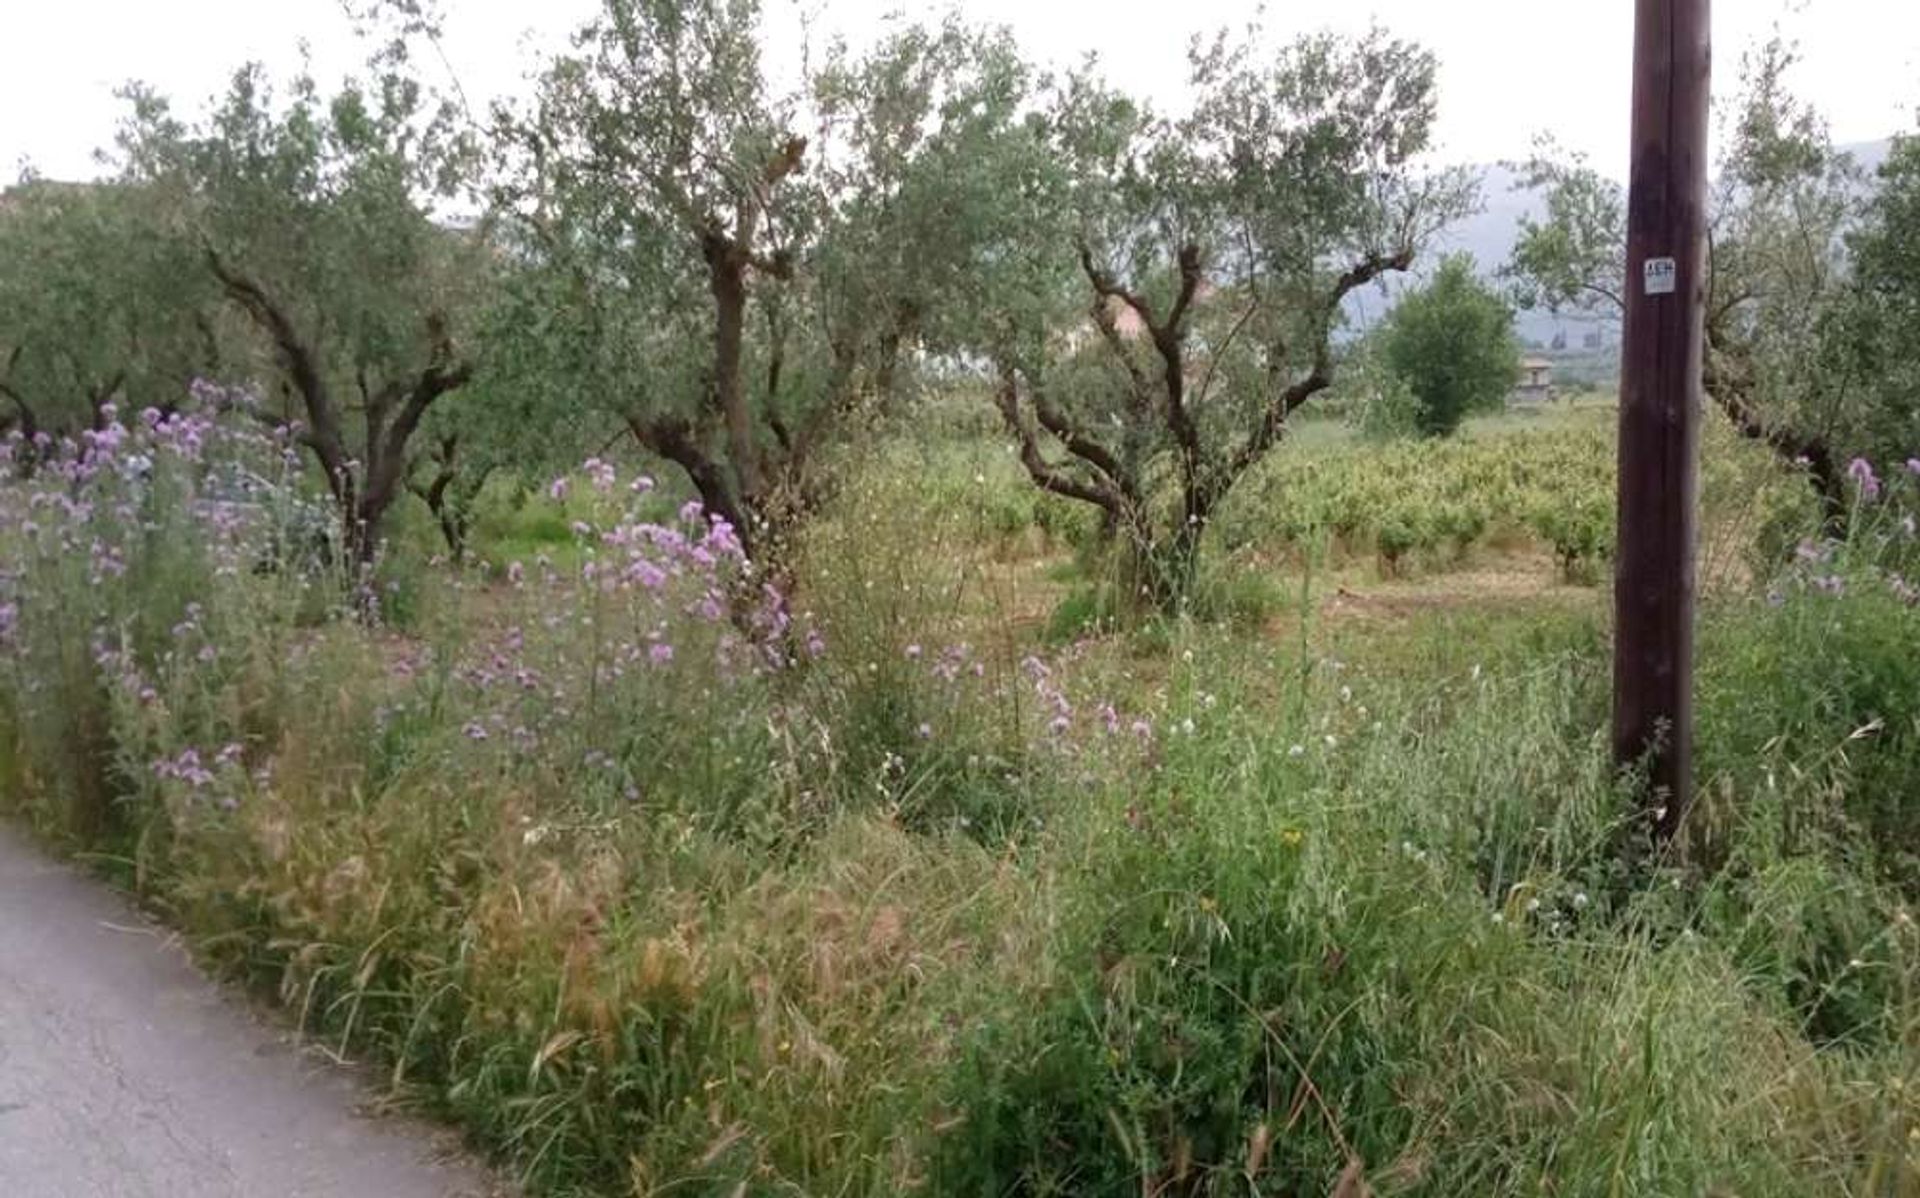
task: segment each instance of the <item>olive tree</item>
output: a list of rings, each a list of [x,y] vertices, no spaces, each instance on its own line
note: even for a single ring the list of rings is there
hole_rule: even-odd
[[[170,410],[184,398],[192,378],[219,373],[223,355],[215,294],[191,250],[166,232],[158,198],[150,189],[116,183],[70,183],[28,178],[0,195],[0,430],[58,436],[101,424],[111,403]]]
[[[954,356],[969,349],[983,313],[1019,301],[1004,288],[1012,280],[996,258],[1030,226],[1016,193],[1039,160],[1042,146],[1029,125],[1036,78],[1006,30],[972,29],[951,20],[936,30],[915,26],[895,32],[857,60],[836,51],[811,83],[826,150],[819,173],[824,210],[819,244],[810,261],[815,293],[837,363],[865,363],[871,391],[897,411],[908,353]]]
[[[502,211],[510,214],[514,260],[506,327],[519,333],[511,359],[523,387],[551,395],[550,409],[589,423],[619,421],[643,447],[682,469],[709,513],[732,524],[752,560],[775,562],[787,532],[822,499],[820,452],[869,396],[895,394],[903,359],[919,346],[959,342],[949,311],[969,304],[983,215],[997,199],[969,182],[978,146],[1010,122],[1026,70],[1004,37],[948,27],[902,29],[859,58],[836,48],[798,96],[776,97],[759,64],[756,0],[608,0],[601,14],[550,68],[531,110],[502,116]]]
[[[1195,105],[1180,118],[1159,115],[1082,71],[1059,87],[1045,118],[1061,211],[1031,223],[1031,295],[1068,297],[1051,306],[1035,300],[1024,322],[1003,321],[989,347],[997,375],[996,400],[1032,481],[1046,491],[1097,506],[1127,549],[1146,599],[1165,608],[1183,599],[1208,522],[1242,476],[1282,441],[1292,414],[1334,382],[1336,333],[1348,295],[1410,266],[1433,234],[1472,206],[1473,189],[1460,173],[1421,170],[1435,115],[1435,58],[1423,49],[1377,31],[1358,39],[1315,35],[1268,54],[1257,35],[1196,45],[1190,56]],[[1043,179],[1018,189],[1022,197],[1047,194]]]
[[[1857,220],[1865,183],[1856,163],[1835,147],[1820,116],[1790,94],[1785,83],[1794,56],[1777,40],[1747,58],[1743,93],[1735,105],[1710,198],[1704,390],[1741,434],[1769,445],[1782,459],[1804,467],[1831,531],[1844,526],[1847,507],[1843,467],[1847,454],[1859,451],[1868,388],[1827,349],[1825,336],[1848,290],[1844,238]],[[1599,313],[1620,312],[1625,275],[1625,190],[1577,157],[1559,155],[1549,145],[1528,165],[1527,182],[1546,198],[1544,218],[1525,221],[1507,272],[1521,305]]]
[[[525,344],[518,360],[527,386],[555,388],[555,405],[615,416],[649,450],[683,468],[709,513],[730,523],[752,553],[785,480],[768,452],[778,403],[747,376],[752,304],[759,291],[794,279],[803,206],[794,202],[795,181],[807,165],[808,140],[790,130],[760,68],[755,0],[608,0],[601,14],[577,35],[575,52],[551,63],[531,111],[502,115],[501,146],[509,156],[498,201],[513,218],[513,243],[521,268],[511,285]]]
[[[344,539],[353,560],[364,565],[375,555],[386,515],[402,493],[419,448],[415,438],[430,410],[468,383],[474,367],[464,346],[490,254],[481,236],[435,220],[432,206],[454,195],[470,156],[450,108],[433,103],[396,46],[375,55],[369,80],[350,80],[329,96],[303,75],[279,98],[258,66],[243,68],[205,119],[189,124],[177,119],[164,99],[135,88],[122,140],[126,181],[173,195],[177,224],[219,292],[252,329],[270,359],[277,384],[260,418],[296,425],[298,440],[313,454],[341,515]]]
[[[1920,457],[1920,137],[1898,137],[1878,175],[1878,185],[1848,243],[1854,273],[1846,296],[1820,332],[1834,370],[1859,389],[1851,438],[1854,450],[1879,462],[1901,462]]]

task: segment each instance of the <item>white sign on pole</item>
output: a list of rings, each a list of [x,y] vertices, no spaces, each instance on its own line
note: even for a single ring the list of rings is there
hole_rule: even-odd
[[[1644,293],[1648,295],[1660,295],[1673,294],[1676,289],[1677,268],[1675,259],[1670,257],[1648,258],[1643,265]]]

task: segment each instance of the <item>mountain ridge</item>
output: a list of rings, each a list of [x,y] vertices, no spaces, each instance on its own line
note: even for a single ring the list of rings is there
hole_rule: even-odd
[[[1522,220],[1544,218],[1544,204],[1539,195],[1525,187],[1522,174],[1511,164],[1502,162],[1468,167],[1480,177],[1482,209],[1441,233],[1428,264],[1442,255],[1463,252],[1473,255],[1478,273],[1491,279],[1510,258],[1518,238]],[[1516,313],[1516,330],[1525,342],[1546,345],[1562,334],[1569,344],[1578,345],[1587,334],[1598,330],[1609,336],[1617,328],[1618,320],[1569,314],[1556,314],[1539,309]],[[1410,280],[1402,279],[1383,295],[1377,290],[1349,307],[1348,315],[1362,329],[1383,317]],[[1839,147],[1870,173],[1877,171],[1890,152],[1892,137],[1877,140],[1844,144]],[[1418,268],[1410,278],[1418,278],[1424,271]]]

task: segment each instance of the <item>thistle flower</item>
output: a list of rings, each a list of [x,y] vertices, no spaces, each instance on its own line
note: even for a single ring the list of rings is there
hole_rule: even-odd
[[[595,490],[604,493],[611,490],[617,479],[616,467],[595,457],[587,459],[582,468]]]
[[[1856,484],[1864,501],[1871,502],[1878,498],[1881,490],[1881,484],[1868,460],[1857,456],[1848,463],[1847,474]]]

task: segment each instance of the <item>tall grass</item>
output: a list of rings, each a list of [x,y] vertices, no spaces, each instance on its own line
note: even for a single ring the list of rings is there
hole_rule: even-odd
[[[1605,633],[1592,609],[1459,608],[1392,631],[1347,627],[1278,583],[1254,620],[1060,625],[1059,600],[1099,570],[1072,515],[1026,493],[999,451],[959,435],[893,444],[859,464],[800,543],[794,595],[760,590],[724,531],[599,464],[531,515],[484,518],[503,533],[469,574],[389,562],[408,614],[378,623],[324,565],[268,553],[302,484],[288,476],[222,533],[210,506],[227,459],[286,464],[280,447],[207,425],[195,452],[153,457],[136,422],[126,444],[81,446],[1,488],[1,771],[5,803],[123,872],[219,969],[283,1000],[317,1046],[382,1062],[396,1097],[451,1116],[541,1193],[1898,1195],[1920,1189],[1916,960],[1907,826],[1920,762],[1916,613],[1904,594],[1906,498],[1889,487],[1855,545],[1817,546],[1767,594],[1716,598],[1704,626],[1700,742],[1706,796],[1683,853],[1657,854],[1605,755]]]

